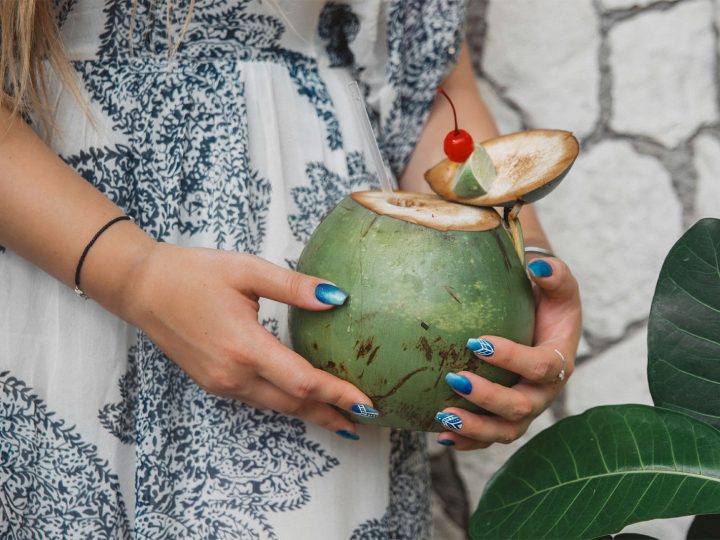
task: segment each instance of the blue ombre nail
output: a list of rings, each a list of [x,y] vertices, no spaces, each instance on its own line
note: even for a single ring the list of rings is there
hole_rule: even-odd
[[[360,404],[354,404],[351,408],[351,412],[359,416],[367,418],[376,418],[380,416],[380,412],[374,408],[368,405]]]
[[[446,446],[454,446],[455,444],[455,442],[453,440],[449,439],[437,439],[436,442],[441,445]]]
[[[457,391],[461,393],[466,395],[472,393],[472,384],[469,379],[461,375],[453,373],[448,373],[445,378],[446,383],[452,388]]]
[[[315,297],[320,301],[326,304],[338,306],[343,305],[348,297],[348,294],[338,287],[328,283],[321,283],[315,287]]]
[[[450,429],[457,431],[461,429],[463,424],[461,419],[457,415],[450,413],[438,412],[435,417],[435,420],[443,425],[445,428]]]
[[[495,349],[492,343],[487,340],[480,338],[469,338],[466,347],[472,351],[476,354],[487,357],[491,356],[495,353]]]
[[[339,430],[335,432],[335,433],[341,437],[350,440],[358,440],[361,438],[355,433],[351,432],[347,430]]]
[[[528,264],[528,268],[532,274],[536,277],[548,277],[552,276],[553,272],[552,267],[549,263],[541,259],[537,259]]]

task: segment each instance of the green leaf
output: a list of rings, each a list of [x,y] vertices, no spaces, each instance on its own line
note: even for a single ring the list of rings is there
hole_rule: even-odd
[[[651,394],[656,405],[685,412],[720,428],[720,219],[703,219],[686,232],[670,251],[664,263],[658,280],[650,314],[648,334],[648,377]]]
[[[615,405],[593,408],[581,415],[567,418],[542,432],[517,451],[489,482],[470,523],[470,534],[473,539],[522,538],[593,538],[618,532],[629,524],[646,520],[720,511],[720,431],[681,413],[640,405]]]

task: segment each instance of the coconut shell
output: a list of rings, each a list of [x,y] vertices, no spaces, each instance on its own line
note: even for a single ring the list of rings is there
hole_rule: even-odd
[[[519,202],[532,203],[545,196],[559,184],[570,169],[579,152],[579,143],[571,132],[560,130],[535,129],[510,134],[485,141],[482,145],[490,157],[497,171],[497,175],[486,195],[478,197],[461,197],[453,191],[455,175],[460,165],[445,158],[425,173],[425,179],[433,190],[444,199],[469,205],[486,207],[503,206],[511,206]]]
[[[316,312],[290,308],[290,331],[293,348],[316,366],[356,385],[372,399],[381,416],[375,419],[352,418],[362,423],[421,431],[442,431],[442,426],[433,420],[437,412],[451,405],[477,412],[483,411],[450,389],[444,379],[446,373],[469,370],[503,385],[512,385],[518,376],[480,360],[465,348],[468,339],[491,333],[528,345],[532,343],[535,307],[530,283],[509,235],[494,210],[470,208],[484,225],[478,230],[439,229],[374,211],[366,203],[388,195],[356,195],[346,198],[321,222],[299,259],[298,271],[332,281],[350,294],[345,304],[327,311]],[[419,196],[428,209],[437,201],[436,209],[448,205],[433,196]],[[418,196],[401,194],[407,202]]]

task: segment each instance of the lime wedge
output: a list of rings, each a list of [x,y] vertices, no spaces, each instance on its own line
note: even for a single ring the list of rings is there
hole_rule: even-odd
[[[453,192],[460,197],[469,198],[483,196],[488,192],[497,175],[495,167],[488,153],[481,145],[477,144],[469,159],[460,166],[456,174]]]

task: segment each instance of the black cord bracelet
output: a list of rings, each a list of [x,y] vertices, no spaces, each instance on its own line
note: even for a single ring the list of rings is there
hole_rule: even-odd
[[[81,297],[86,299],[89,297],[80,289],[80,275],[83,264],[88,253],[91,248],[100,236],[111,226],[120,221],[131,220],[130,216],[124,215],[113,219],[103,226],[93,237],[86,246],[78,262],[75,273],[75,293]]]

